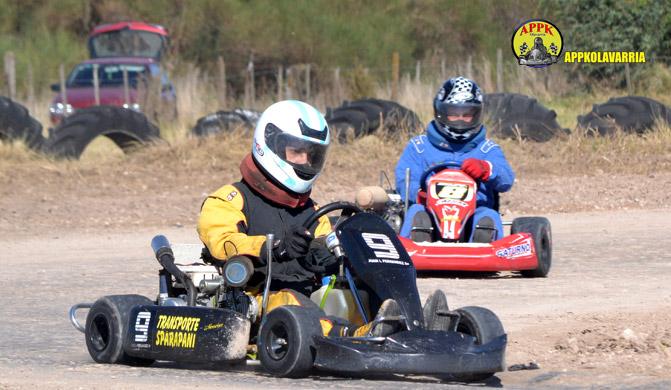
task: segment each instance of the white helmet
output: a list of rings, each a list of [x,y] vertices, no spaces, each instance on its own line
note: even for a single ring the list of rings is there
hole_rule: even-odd
[[[252,155],[259,166],[280,185],[295,193],[302,194],[308,192],[323,168],[330,140],[330,134],[327,123],[323,115],[313,107],[303,102],[294,100],[288,100],[274,103],[263,112],[256,126],[252,150]]]

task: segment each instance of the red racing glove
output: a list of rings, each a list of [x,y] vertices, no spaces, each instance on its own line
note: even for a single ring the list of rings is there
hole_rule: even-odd
[[[486,182],[490,178],[492,171],[492,165],[489,161],[473,158],[468,158],[463,161],[461,167],[462,171],[463,171],[474,179],[479,180]]]

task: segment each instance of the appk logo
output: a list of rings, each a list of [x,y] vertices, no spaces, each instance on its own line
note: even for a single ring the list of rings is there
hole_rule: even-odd
[[[525,65],[530,67],[539,68],[546,67],[558,62],[563,48],[563,38],[558,28],[553,24],[548,21],[540,19],[531,19],[521,24],[514,32],[511,40],[513,52],[518,61],[519,65]]]

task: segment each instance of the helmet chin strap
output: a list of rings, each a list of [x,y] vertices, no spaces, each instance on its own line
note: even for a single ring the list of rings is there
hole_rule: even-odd
[[[311,191],[301,194],[297,194],[287,191],[276,184],[267,177],[257,165],[254,160],[250,152],[242,161],[240,165],[240,171],[244,181],[258,193],[268,200],[286,207],[301,207],[305,205],[309,199]]]

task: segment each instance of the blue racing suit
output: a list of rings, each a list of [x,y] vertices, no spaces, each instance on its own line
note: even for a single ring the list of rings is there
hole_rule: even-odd
[[[440,134],[433,120],[427,127],[426,134],[413,137],[404,150],[395,168],[396,188],[404,201],[408,195],[405,192],[405,169],[410,168],[409,202],[411,206],[406,214],[400,235],[409,238],[413,217],[418,211],[425,210],[423,205],[413,204],[416,200],[420,185],[419,181],[423,173],[431,167],[444,162],[452,161],[460,163],[469,158],[481,159],[490,162],[492,166],[492,171],[488,180],[479,184],[476,207],[472,228],[474,229],[479,219],[488,215],[494,220],[497,231],[496,241],[504,236],[503,229],[499,212],[494,210],[497,193],[508,191],[514,183],[515,175],[499,146],[492,141],[486,138],[486,130],[483,124],[481,131],[468,141],[461,143],[451,142]]]

